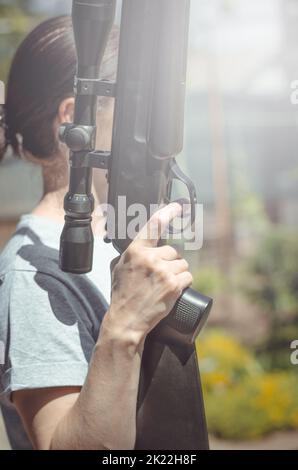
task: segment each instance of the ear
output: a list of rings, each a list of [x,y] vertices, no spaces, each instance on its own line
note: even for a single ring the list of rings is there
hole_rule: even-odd
[[[58,111],[58,118],[59,124],[66,123],[71,123],[73,122],[74,112],[74,97],[70,97],[65,99],[60,103]]]

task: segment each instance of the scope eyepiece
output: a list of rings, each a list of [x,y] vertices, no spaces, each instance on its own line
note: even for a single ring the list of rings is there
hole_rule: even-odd
[[[93,249],[93,235],[91,225],[92,219],[91,215],[94,208],[94,199],[92,195],[82,194],[74,194],[68,191],[64,201],[64,207],[66,215],[64,228],[61,235],[60,242],[60,251],[59,264],[62,271],[77,274],[83,274],[92,271]]]
[[[91,217],[87,219],[72,219],[71,217],[65,216],[65,223],[60,240],[60,248],[59,265],[63,272],[78,274],[84,274],[90,272],[92,269],[93,253],[93,233],[91,227]]]

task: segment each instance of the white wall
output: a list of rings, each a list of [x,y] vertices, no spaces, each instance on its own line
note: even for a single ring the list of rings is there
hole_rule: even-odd
[[[11,219],[16,218],[25,213],[30,212],[40,199],[42,194],[42,181],[40,168],[37,166],[20,160],[8,155],[3,161],[0,166],[0,219]]]

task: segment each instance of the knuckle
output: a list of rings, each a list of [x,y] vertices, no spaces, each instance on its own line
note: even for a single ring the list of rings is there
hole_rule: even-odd
[[[127,249],[125,253],[125,261],[130,263],[137,268],[145,268],[153,270],[157,260],[155,255],[152,250],[139,245],[134,241]]]
[[[169,276],[167,282],[168,289],[170,293],[177,293],[180,289],[178,282],[175,276]]]
[[[180,258],[180,256],[178,252],[177,249],[173,248],[175,247],[169,246],[168,245],[169,255],[171,255],[173,258],[178,259]]]
[[[157,213],[153,215],[152,220],[153,224],[159,227],[161,227],[166,224],[168,219],[167,219],[166,215],[161,212],[157,212]]]
[[[161,216],[160,211],[157,211],[157,212],[152,215],[154,216],[152,216],[150,221],[152,224],[153,225],[158,225],[160,224]]]
[[[148,248],[144,254],[144,259],[145,257],[146,261],[147,266],[154,268],[155,264],[156,266],[157,258],[154,253],[153,250],[149,249]]]
[[[146,266],[147,266],[147,260],[143,253],[137,252],[134,257],[133,264],[134,266],[138,268],[142,268]]]
[[[135,257],[135,261],[134,263],[136,267],[145,269],[150,272],[154,271],[155,263],[154,257],[152,253],[151,254],[149,250],[144,250],[138,252]]]
[[[137,252],[135,246],[133,242],[126,250],[123,254],[123,256],[124,260],[128,261],[133,258],[134,258]]]
[[[182,265],[186,272],[189,268],[189,262],[188,264],[187,260],[183,259],[184,260],[180,260],[182,261]]]
[[[138,241],[133,241],[126,250],[124,254],[127,261],[134,260],[139,258],[143,250],[141,247],[140,245],[139,247]]]
[[[193,277],[191,273],[190,272],[186,273],[188,274],[188,280],[189,284],[192,284],[193,282]]]
[[[168,275],[164,268],[161,265],[157,264],[156,264],[154,268],[154,271],[158,278],[160,282],[166,282],[168,277]]]

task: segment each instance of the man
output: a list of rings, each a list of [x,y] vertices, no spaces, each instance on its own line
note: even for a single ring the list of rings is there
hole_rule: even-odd
[[[130,449],[134,447],[136,432],[136,405],[141,361],[144,342],[147,335],[171,310],[184,289],[191,285],[192,278],[186,261],[180,258],[175,249],[169,246],[157,247],[158,240],[173,218],[181,213],[181,205],[174,203],[156,213],[123,255],[114,268],[110,286],[110,264],[117,255],[112,246],[104,244],[104,219],[97,216],[93,225],[95,236],[94,269],[89,275],[72,275],[61,272],[58,266],[59,239],[63,225],[63,198],[66,192],[68,176],[67,151],[57,140],[59,124],[73,121],[74,101],[72,89],[76,60],[70,18],[60,17],[46,21],[29,34],[16,53],[11,69],[7,90],[5,134],[16,153],[42,165],[44,181],[44,197],[31,214],[23,216],[15,233],[0,257],[0,340],[5,344],[5,359],[1,369],[1,393],[2,407],[9,436],[14,448],[57,449]],[[100,104],[102,118],[97,146],[102,149],[110,147],[113,109],[111,104],[103,100]],[[116,34],[114,29],[111,35],[103,65],[103,78],[108,78],[115,70],[115,48]],[[103,173],[97,180],[99,189],[96,205],[106,201],[106,183]],[[16,411],[23,423],[18,421]]]

